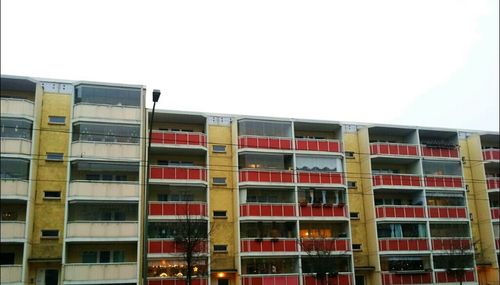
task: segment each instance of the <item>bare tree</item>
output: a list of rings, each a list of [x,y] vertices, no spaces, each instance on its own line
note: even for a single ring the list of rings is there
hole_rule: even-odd
[[[448,273],[452,275],[458,281],[460,285],[462,285],[465,279],[467,272],[472,266],[473,255],[470,251],[472,245],[467,242],[465,243],[460,240],[452,240],[450,247],[443,256],[435,256],[435,262],[442,258],[440,266],[444,267]]]

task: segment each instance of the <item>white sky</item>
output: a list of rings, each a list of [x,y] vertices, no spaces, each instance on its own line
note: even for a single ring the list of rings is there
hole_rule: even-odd
[[[499,131],[499,0],[343,1],[72,1],[39,1],[1,0],[1,74],[76,80],[86,80],[147,85],[149,99],[152,88],[162,89],[159,108],[167,109],[301,118],[448,127]]]

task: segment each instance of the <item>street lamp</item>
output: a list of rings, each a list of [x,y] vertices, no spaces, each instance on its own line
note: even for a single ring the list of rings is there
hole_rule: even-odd
[[[157,89],[154,89],[152,95],[153,102],[153,106],[150,121],[148,126],[149,130],[148,141],[147,153],[146,166],[146,176],[144,189],[143,218],[143,248],[142,267],[143,285],[147,285],[148,265],[147,259],[148,247],[148,212],[149,190],[150,158],[151,141],[153,126],[155,110],[155,106],[158,101],[161,94],[161,91]]]

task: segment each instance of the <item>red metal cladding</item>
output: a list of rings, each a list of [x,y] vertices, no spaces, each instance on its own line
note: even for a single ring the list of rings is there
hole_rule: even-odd
[[[466,207],[437,207],[432,206],[428,207],[428,216],[431,218],[467,218],[467,211]]]
[[[239,175],[239,182],[261,182],[270,183],[268,182],[275,183],[293,183],[293,172],[284,170],[282,171],[277,171],[255,170],[240,170]]]
[[[149,279],[148,281],[148,285],[186,285],[187,283],[185,279],[175,278],[157,278],[153,279]],[[192,285],[208,285],[208,279],[206,278],[194,278],[190,281]]]
[[[449,283],[454,282],[452,283],[461,282],[473,282],[475,281],[474,272],[472,270],[464,272],[458,271],[452,272],[454,271],[449,271],[435,272],[435,274],[436,282],[441,283]]]
[[[496,177],[491,177],[487,178],[487,189],[491,190],[496,189],[500,189],[500,178]]]
[[[297,241],[294,239],[265,239],[261,240],[255,239],[245,239],[241,241],[241,251],[244,252],[297,252]]]
[[[396,238],[384,239],[380,238],[379,241],[379,247],[380,251],[414,251],[429,250],[429,245],[428,247],[427,239],[423,238]]]
[[[500,220],[500,208],[496,207],[497,208],[491,208],[491,213],[492,219],[498,220],[499,218]]]
[[[372,155],[383,155],[406,156],[415,156],[418,154],[417,151],[417,145],[405,144],[383,143],[373,143],[371,144],[370,145],[370,151]]]
[[[467,250],[471,249],[471,243],[470,239],[466,238],[433,238],[432,241],[432,249],[435,250]]]
[[[322,239],[304,239],[300,242],[302,251],[310,252],[313,251],[349,251],[349,240],[345,239],[326,239],[320,238]]]
[[[373,178],[373,185],[376,186],[407,186],[412,187],[417,186],[421,186],[420,176],[414,175],[399,175],[384,174],[380,175],[374,175]]]
[[[202,168],[175,167],[165,166],[151,166],[150,177],[152,179],[175,180],[199,180],[206,181],[206,169]]]
[[[409,284],[428,284],[432,283],[432,277],[431,273],[413,274],[406,274],[386,273],[382,273],[382,282],[384,285]]]
[[[168,216],[177,216],[188,215],[203,216],[207,216],[207,207],[205,203],[193,203],[191,202],[187,203],[157,202],[149,202],[149,214],[155,216],[155,215]]]
[[[292,139],[290,138],[265,137],[252,136],[239,136],[239,148],[250,148],[267,149],[271,149],[292,150]]]
[[[197,132],[189,133],[177,132],[153,131],[151,138],[152,143],[159,144],[165,144],[183,146],[181,145],[196,146],[201,146],[206,147],[207,144],[206,135],[202,133]]]
[[[463,181],[461,177],[449,176],[426,176],[424,179],[426,188],[427,187],[436,187],[455,188],[463,188]]]
[[[500,239],[498,238],[496,238],[495,242],[496,246],[496,249],[499,250],[500,250]]]
[[[242,283],[242,285],[299,285],[299,279],[298,275],[268,275],[264,276],[245,276],[241,277]]]
[[[401,206],[377,206],[376,211],[377,218],[424,218],[425,214],[424,207]]]
[[[181,253],[185,253],[185,249],[183,249],[181,245],[173,240],[148,240],[148,253],[155,254],[168,254]],[[198,244],[193,250],[196,252],[208,252],[208,244],[206,241]]]
[[[347,274],[344,273],[332,276],[328,276],[328,280],[324,279],[319,279],[314,276],[310,275],[307,275],[303,276],[303,284],[306,285],[321,285],[325,284],[334,285],[348,285],[353,284],[353,279],[352,274]]]
[[[341,152],[340,142],[337,140],[329,140],[309,139],[297,139],[295,140],[296,146],[295,144],[296,150],[311,151],[335,152]]]
[[[308,204],[303,206],[301,205],[299,208],[299,214],[300,216],[309,217],[313,216],[316,217],[347,217],[347,211],[346,207],[337,205],[331,206],[326,207],[326,205],[319,205],[317,206],[312,204]]]
[[[482,151],[483,155],[483,160],[500,160],[500,149],[485,149]]]
[[[343,184],[343,178],[341,173],[335,172],[320,172],[302,171],[298,171],[298,183],[311,184]]]
[[[245,204],[240,206],[240,216],[244,217],[247,216],[260,216],[281,217],[290,217],[295,216],[295,205],[279,204]]]
[[[459,152],[458,148],[439,148],[422,146],[421,151],[423,156],[433,157],[454,158],[458,158],[459,156]]]

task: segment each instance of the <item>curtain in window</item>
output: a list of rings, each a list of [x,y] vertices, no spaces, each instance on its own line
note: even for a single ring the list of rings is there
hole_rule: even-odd
[[[401,224],[390,224],[391,233],[391,237],[403,237],[403,233]]]
[[[315,171],[342,171],[340,160],[341,159],[328,157],[308,156],[297,156],[296,161],[296,167],[298,170]]]

